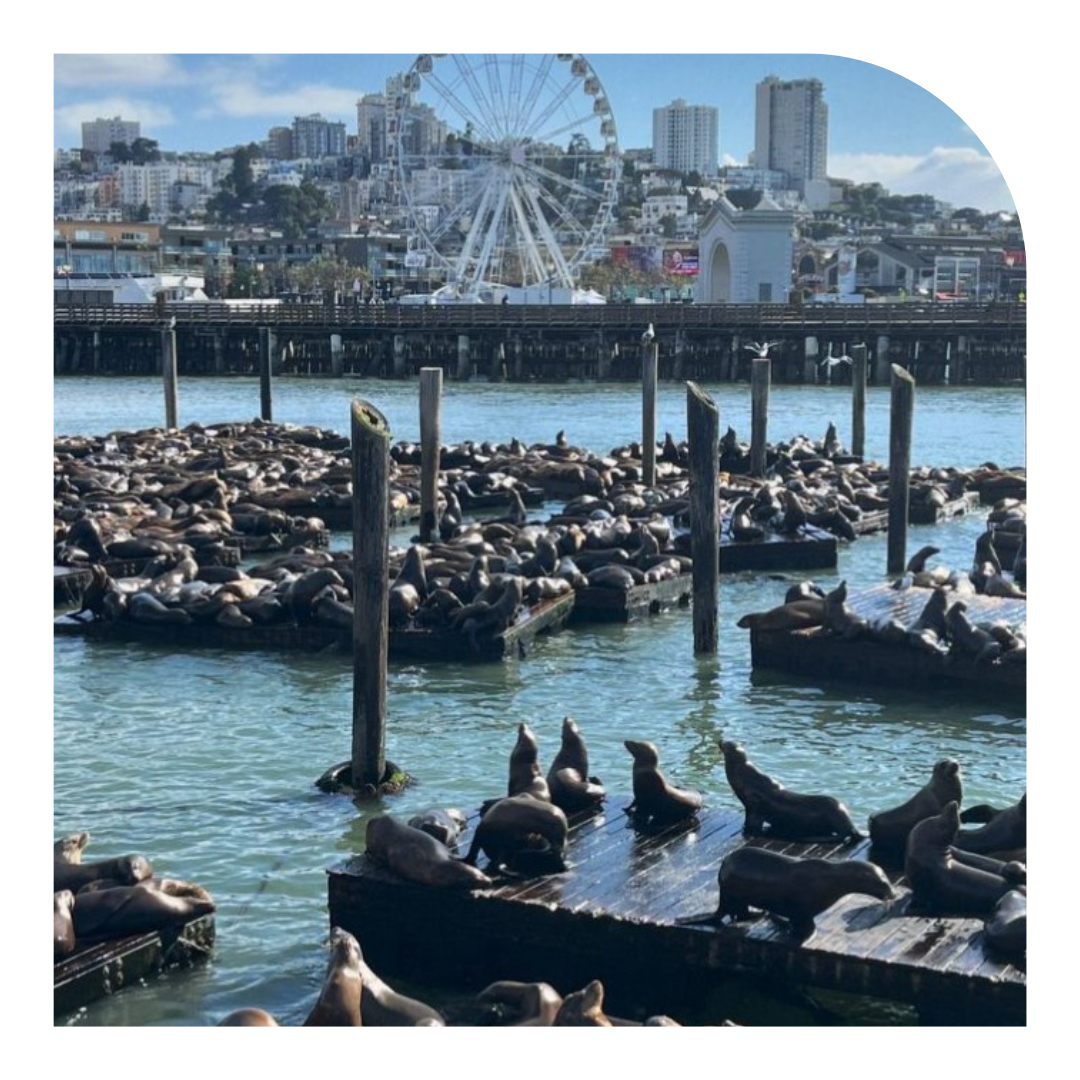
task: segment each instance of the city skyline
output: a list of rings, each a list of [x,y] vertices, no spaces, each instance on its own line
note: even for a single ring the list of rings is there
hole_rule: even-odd
[[[586,54],[611,102],[621,150],[651,147],[653,110],[682,97],[690,104],[718,107],[720,164],[746,164],[754,145],[755,85],[770,74],[783,79],[820,78],[829,110],[828,175],[862,183],[876,181],[895,194],[930,194],[957,207],[974,206],[983,211],[1015,210],[1015,201],[997,165],[980,138],[948,104],[913,81],[882,66],[855,59],[823,54]],[[417,54],[193,54],[59,54],[54,57],[54,148],[78,147],[83,121],[116,117],[140,122],[142,135],[170,151],[208,151],[265,139],[270,127],[291,124],[294,117],[316,113],[345,124],[348,134],[356,133],[356,102],[363,94],[381,92],[387,77],[407,70]]]

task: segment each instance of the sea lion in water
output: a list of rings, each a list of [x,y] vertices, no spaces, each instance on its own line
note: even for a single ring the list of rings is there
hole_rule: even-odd
[[[135,886],[113,888],[79,893],[76,898],[73,911],[75,930],[78,938],[112,938],[155,931],[185,924],[215,911],[214,902],[190,897],[174,896],[162,891]]]
[[[324,982],[317,1001],[304,1021],[303,1026],[362,1026],[361,1009],[362,982],[361,971],[361,955],[358,943],[353,935],[335,926],[330,933],[330,956]]]
[[[606,797],[606,791],[597,778],[588,776],[588,755],[585,741],[576,722],[570,717],[565,717],[562,724],[560,749],[552,763],[547,776],[547,786],[550,792],[551,800],[568,814],[593,809],[600,805]]]
[[[769,826],[768,835],[784,836],[791,839],[814,839],[827,836],[836,836],[853,840],[862,838],[864,834],[856,827],[846,806],[834,797],[825,795],[805,795],[790,791],[750,763],[743,747],[731,741],[720,741],[726,777],[733,791],[745,809],[744,834],[766,835],[765,826]]]
[[[993,855],[1009,860],[1019,858],[1022,862],[1026,857],[1026,791],[1018,803],[994,814],[980,830],[959,831],[952,845],[956,849],[976,854]]]
[[[645,741],[625,740],[624,745],[634,759],[632,773],[633,801],[626,809],[627,813],[644,822],[655,824],[668,824],[693,817],[703,806],[702,796],[697,792],[676,788],[668,782],[659,768],[659,755],[655,744]]]
[[[759,847],[745,846],[732,852],[723,859],[718,873],[719,897],[717,910],[710,915],[681,918],[676,921],[683,925],[717,924],[727,915],[734,920],[748,917],[753,906],[790,921],[792,934],[802,943],[814,933],[814,918],[849,893],[869,895],[881,900],[892,900],[896,894],[884,872],[873,863],[859,860],[840,861],[816,858],[797,858]]]
[[[86,863],[72,863],[54,860],[54,891],[69,889],[77,893],[85,885],[98,879],[113,879],[127,886],[132,886],[152,876],[152,868],[150,863],[144,856],[136,854],[128,854],[119,857]]]
[[[924,819],[915,825],[908,838],[905,854],[905,874],[912,891],[912,908],[937,914],[988,916],[1000,898],[1017,886],[1017,880],[1024,870],[1021,863],[997,863],[1001,873],[968,864],[963,852],[956,852],[952,846],[959,828],[959,810],[957,802],[948,803],[939,814]],[[979,856],[967,856],[984,861],[983,865],[996,862]]]
[[[465,863],[473,867],[481,849],[486,855],[492,868],[508,867],[511,871],[525,873],[557,873],[567,870],[563,857],[568,833],[567,815],[553,803],[539,800],[525,793],[496,801],[481,818],[476,828]]]
[[[271,1014],[259,1008],[247,1007],[233,1011],[226,1016],[215,1026],[239,1026],[272,1027],[280,1026]]]
[[[75,901],[75,897],[69,889],[54,892],[54,962],[74,952],[76,945],[76,936],[72,913]]]
[[[508,1007],[513,1018],[508,1026],[552,1026],[564,999],[547,983],[528,983],[504,980],[493,983],[479,993],[478,998],[481,1002],[495,1006],[502,1016],[503,1007]]]
[[[876,848],[891,849],[895,852],[902,852],[911,831],[917,823],[925,818],[939,813],[949,801],[961,803],[963,791],[960,764],[953,759],[942,759],[933,766],[931,778],[922,788],[904,803],[892,809],[872,814],[869,819],[869,830],[872,843]]]
[[[392,871],[405,879],[427,885],[471,888],[482,887],[492,884],[491,879],[473,866],[454,858],[446,846],[423,830],[404,825],[388,815],[382,815],[368,820],[366,831],[366,850],[369,857],[383,863]]]

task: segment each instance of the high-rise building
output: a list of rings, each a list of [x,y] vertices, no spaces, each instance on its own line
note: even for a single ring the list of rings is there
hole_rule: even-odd
[[[782,80],[771,74],[756,86],[755,142],[754,161],[756,168],[783,171],[793,187],[805,195],[807,182],[826,180],[827,173],[828,108],[823,99],[823,85],[819,79]]]
[[[267,153],[270,158],[280,161],[285,161],[293,158],[293,135],[291,127],[276,126],[269,129],[266,143]]]
[[[387,157],[387,99],[384,94],[372,93],[360,98],[357,103],[357,130],[358,150],[367,157],[370,162],[377,163],[385,161]]]
[[[683,99],[676,99],[671,104],[653,109],[653,161],[655,165],[685,173],[695,171],[706,176],[715,176],[718,165],[718,135],[719,129],[718,110],[715,106],[701,105],[690,105]]]
[[[97,119],[93,121],[82,122],[82,149],[101,154],[108,153],[112,142],[120,142],[129,146],[140,137],[140,123],[136,121],[124,121],[118,116],[111,119]]]
[[[292,125],[293,141],[293,158],[317,159],[324,157],[339,157],[344,155],[346,151],[345,123],[325,120],[319,113],[304,117],[295,117]]]

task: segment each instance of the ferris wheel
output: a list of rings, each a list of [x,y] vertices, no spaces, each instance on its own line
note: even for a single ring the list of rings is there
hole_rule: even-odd
[[[604,245],[617,197],[620,162],[615,119],[599,78],[586,58],[578,54],[528,55],[467,55],[427,54],[418,56],[389,98],[387,139],[397,200],[406,215],[413,265],[432,267],[463,295],[486,283],[525,286],[542,284],[573,288],[579,267],[605,254]]]

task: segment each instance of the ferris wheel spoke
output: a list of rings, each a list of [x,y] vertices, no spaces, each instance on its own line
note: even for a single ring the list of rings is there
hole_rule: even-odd
[[[442,219],[434,228],[428,231],[428,239],[436,243],[449,234],[455,224],[467,216],[473,216],[487,189],[487,183],[471,183],[463,196],[457,203],[447,210]],[[485,169],[483,173],[488,174],[491,169]]]
[[[540,141],[541,137],[540,132],[555,114],[558,109],[566,103],[575,87],[581,85],[575,80],[565,84],[545,105],[543,109],[532,119],[524,134],[535,141]],[[589,113],[586,118],[591,118],[593,113]],[[580,123],[580,120],[573,123]]]
[[[494,104],[487,96],[470,61],[459,56],[454,56],[454,61],[462,81],[469,92],[473,103],[485,122],[485,128],[491,141],[496,142],[501,138],[501,130]]]
[[[530,174],[537,177],[541,177],[569,192],[594,202],[599,202],[599,196],[596,191],[587,187],[579,182],[555,172],[531,160],[526,167]]]
[[[509,101],[507,107],[507,125],[508,131],[512,132],[517,122],[517,117],[513,108],[513,103],[521,103],[521,87],[524,70],[524,57],[520,54],[512,54],[510,64],[509,87]]]
[[[529,216],[521,197],[521,190],[522,185],[514,184],[511,190],[511,199],[516,219],[524,255],[530,266],[537,281],[542,281],[549,274],[542,257],[532,228],[529,222]]]
[[[489,95],[498,118],[500,131],[505,138],[510,132],[508,106],[502,82],[500,66],[496,54],[484,54],[484,67],[487,78]]]
[[[466,125],[472,124],[478,135],[491,141],[495,141],[495,135],[488,127],[484,119],[470,108],[468,104],[461,99],[454,90],[432,71],[424,76],[424,84],[431,86]]]
[[[515,116],[515,130],[520,135],[525,134],[529,118],[543,88],[547,81],[554,60],[549,54],[534,71],[532,80],[525,98],[521,100],[521,106]]]
[[[561,247],[553,233],[545,215],[540,205],[535,191],[531,185],[522,184],[521,188],[531,208],[532,216],[540,236],[544,242],[548,255],[559,278],[567,285],[572,285],[571,275],[562,253]]]

